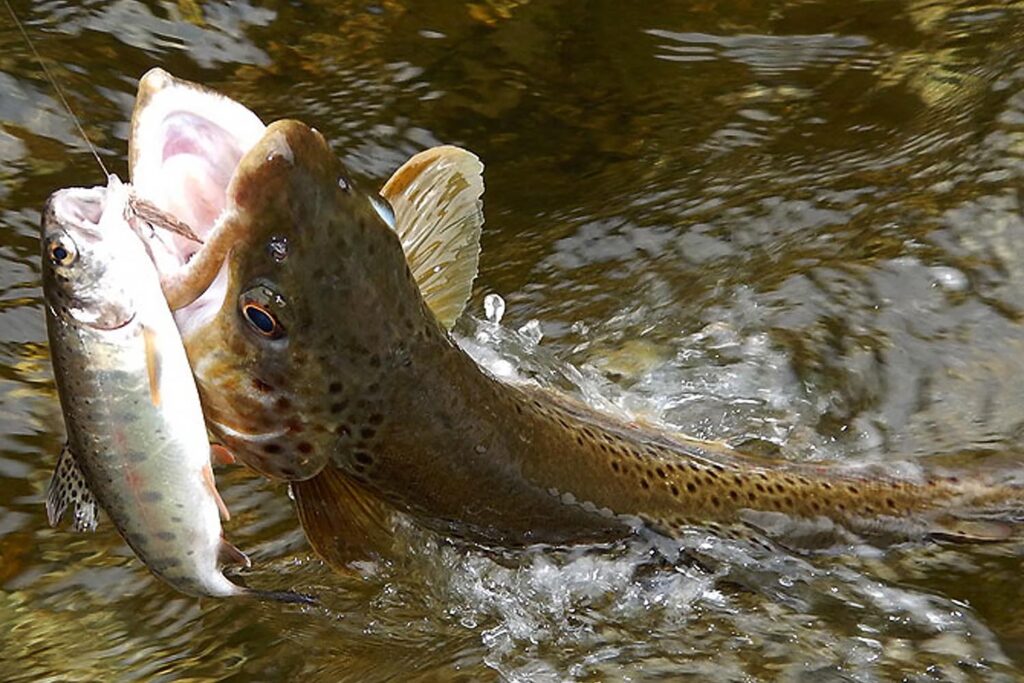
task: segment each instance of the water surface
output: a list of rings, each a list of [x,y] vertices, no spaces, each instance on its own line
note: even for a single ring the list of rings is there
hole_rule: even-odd
[[[486,230],[473,303],[458,329],[475,355],[493,370],[531,376],[605,407],[795,460],[855,462],[904,472],[940,463],[987,470],[1019,468],[1024,437],[1024,230],[1020,194],[1024,155],[1024,4],[917,0],[856,2],[593,2],[502,0],[479,2],[66,2],[14,2],[109,167],[125,176],[127,124],[137,77],[155,64],[238,98],[267,120],[293,116],[319,128],[362,180],[378,186],[410,154],[439,142],[466,145],[486,161]],[[757,552],[698,532],[684,540],[687,562],[675,547],[644,539],[612,550],[494,556],[449,544],[405,519],[395,520],[395,559],[344,578],[326,570],[304,543],[284,488],[233,468],[218,473],[233,518],[227,534],[256,561],[251,583],[318,593],[323,609],[182,598],[149,576],[107,524],[88,537],[48,528],[41,500],[62,436],[40,305],[37,223],[44,198],[57,187],[99,184],[103,177],[9,19],[0,15],[0,678],[7,680],[434,680],[1009,681],[1024,677],[1024,596],[1019,545],[838,550],[823,557]],[[500,324],[484,322],[484,296],[495,292],[508,304]]]

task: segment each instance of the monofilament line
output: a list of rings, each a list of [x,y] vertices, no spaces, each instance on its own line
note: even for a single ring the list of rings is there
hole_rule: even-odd
[[[58,83],[47,67],[40,54],[35,47],[26,30],[16,14],[9,0],[3,0],[14,22],[24,39],[26,43],[57,95],[87,146],[103,171],[105,177],[109,177],[109,172],[81,124],[80,120],[75,114]]]

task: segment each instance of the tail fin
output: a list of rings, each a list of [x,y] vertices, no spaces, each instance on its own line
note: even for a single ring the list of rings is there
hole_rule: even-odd
[[[292,483],[291,487],[300,522],[311,547],[330,566],[337,571],[351,571],[348,565],[353,561],[368,560],[391,547],[391,530],[388,522],[392,509],[373,492],[335,467],[328,465],[320,474],[308,480]]]

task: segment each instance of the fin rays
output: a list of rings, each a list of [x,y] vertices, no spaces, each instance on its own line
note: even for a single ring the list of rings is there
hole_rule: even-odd
[[[396,228],[413,274],[429,307],[444,326],[450,329],[463,311],[470,297],[479,262],[481,232],[484,220],[481,197],[484,191],[483,164],[470,152],[454,146],[439,146],[420,152],[404,164],[382,188],[381,195],[389,201],[395,213]]]

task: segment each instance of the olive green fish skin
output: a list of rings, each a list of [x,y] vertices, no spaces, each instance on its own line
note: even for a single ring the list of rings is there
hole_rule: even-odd
[[[547,392],[503,383],[481,370],[452,340],[430,312],[407,265],[400,242],[352,181],[320,135],[296,121],[271,124],[261,142],[244,157],[230,189],[242,220],[250,221],[249,242],[230,255],[228,294],[215,320],[186,339],[213,431],[230,445],[240,460],[271,476],[298,481],[331,467],[427,523],[475,541],[505,545],[539,542],[561,543],[622,537],[640,520],[668,534],[691,524],[761,524],[774,513],[833,522],[859,534],[902,540],[926,536],[944,523],[946,513],[1021,500],[1018,489],[943,478],[909,481],[861,475],[856,472],[750,459],[719,445],[673,437],[653,428],[623,424]],[[269,337],[246,322],[241,312],[255,296],[280,323]]]
[[[157,276],[144,247],[115,208],[104,211],[104,204],[126,200],[123,185],[113,188],[62,190],[49,199],[42,219],[43,279],[48,334],[55,376],[68,433],[69,448],[88,487],[131,548],[155,574],[180,591],[197,596],[230,596],[247,592],[224,578],[218,565],[223,550],[218,506],[210,471],[210,453],[199,400],[173,319],[164,301]],[[69,483],[58,479],[50,487]]]

